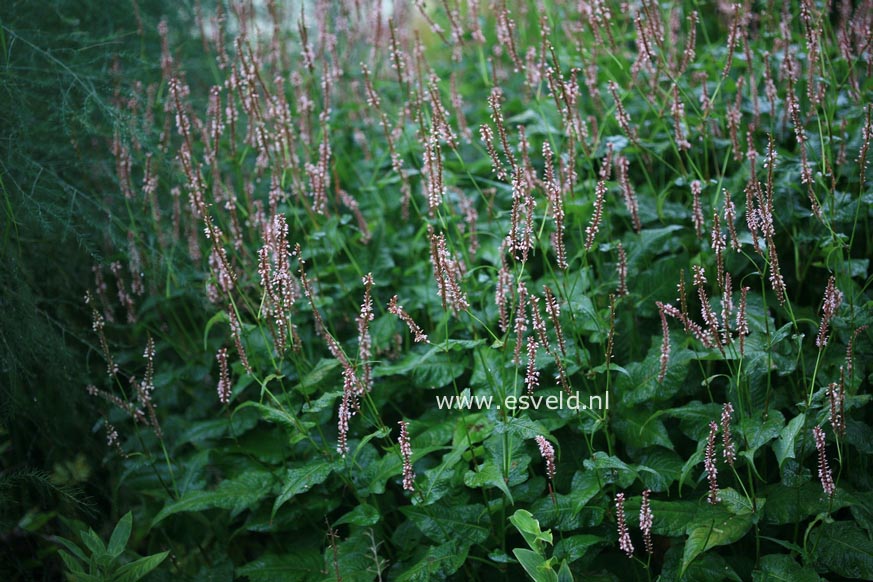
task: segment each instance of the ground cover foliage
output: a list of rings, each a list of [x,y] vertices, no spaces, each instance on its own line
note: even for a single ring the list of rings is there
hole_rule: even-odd
[[[71,178],[90,206],[66,215],[94,269],[66,266],[65,313],[81,362],[72,391],[87,399],[87,445],[21,461],[23,468],[56,465],[54,506],[14,489],[21,468],[4,462],[4,489],[25,499],[28,513],[7,531],[33,533],[32,543],[70,579],[357,580],[752,580],[873,579],[873,494],[869,403],[871,202],[867,159],[871,127],[872,3],[449,2],[427,3],[197,4],[186,9],[138,6],[127,33],[114,35],[102,66],[108,81],[95,86],[75,76],[81,127],[103,170]],[[37,195],[4,179],[8,225],[21,223],[11,204],[32,209],[45,197],[61,210],[72,193]],[[20,27],[3,26],[7,79],[23,66],[11,40],[28,38]],[[440,408],[438,398],[492,398],[490,408]],[[610,407],[548,409],[543,399],[560,395]],[[17,560],[17,575],[38,575],[40,565]],[[44,289],[47,282],[9,277],[9,284]],[[507,405],[524,394],[540,401],[540,408]],[[91,505],[57,499],[82,497],[70,485],[86,487]]]

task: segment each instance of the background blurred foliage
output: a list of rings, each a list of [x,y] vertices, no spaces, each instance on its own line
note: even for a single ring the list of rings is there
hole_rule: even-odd
[[[103,202],[117,191],[111,147],[113,133],[121,122],[115,100],[120,97],[120,75],[149,76],[159,65],[160,47],[156,26],[162,15],[181,28],[191,17],[173,3],[160,1],[118,2],[67,0],[11,0],[0,3],[0,209],[0,432],[0,577],[7,580],[22,576],[58,580],[57,560],[43,561],[46,537],[56,532],[57,522],[44,519],[57,513],[81,517],[111,514],[110,493],[101,477],[102,439],[92,434],[95,417],[85,404],[84,386],[93,374],[93,338],[89,333],[89,314],[82,301],[83,290],[92,279],[91,265],[102,260],[116,234]]]

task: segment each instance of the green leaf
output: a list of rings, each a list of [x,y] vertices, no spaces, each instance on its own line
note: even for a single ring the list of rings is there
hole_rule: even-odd
[[[379,522],[381,517],[377,509],[367,503],[362,503],[338,519],[333,525],[333,527],[344,524],[351,524],[361,526],[372,526]]]
[[[740,431],[746,442],[746,450],[739,453],[753,462],[755,452],[766,443],[780,435],[784,425],[784,418],[780,411],[771,411],[768,419],[764,420],[756,417],[752,417],[744,418],[740,423]]]
[[[182,512],[193,512],[216,508],[231,510],[233,516],[251,507],[270,493],[274,479],[271,473],[264,471],[247,471],[236,477],[222,481],[215,490],[199,491],[191,491],[182,496],[178,501],[170,502],[158,513],[152,523],[152,527],[171,515]]]
[[[213,326],[217,323],[223,321],[228,321],[229,319],[224,311],[221,311],[214,314],[207,322],[204,330],[203,339],[203,350],[206,351],[208,350],[208,339],[209,333]]]
[[[464,482],[466,486],[473,488],[489,486],[495,487],[501,490],[506,496],[511,504],[513,503],[512,496],[506,481],[503,476],[501,469],[491,461],[487,461],[478,467],[478,471],[468,471],[464,477]]]
[[[577,471],[574,475],[571,484],[571,492],[568,496],[573,504],[573,515],[577,515],[588,503],[592,499],[601,491],[602,483],[597,479],[597,475],[589,471]]]
[[[87,548],[91,553],[93,558],[99,560],[108,556],[104,543],[92,529],[79,531],[80,537]]]
[[[459,542],[470,545],[481,543],[488,537],[490,532],[488,514],[484,507],[478,504],[470,505],[447,506],[438,504],[426,506],[401,507],[401,510],[419,530],[432,540],[438,543]]]
[[[693,523],[699,508],[697,503],[689,501],[662,501],[654,499],[650,502],[653,514],[658,516],[653,521],[652,530],[654,534],[670,537],[676,537],[684,535],[690,523]]]
[[[412,376],[417,385],[427,388],[440,388],[449,384],[455,379],[462,375],[466,369],[466,364],[456,361],[449,354],[439,353],[426,361],[419,363],[412,371]]]
[[[558,577],[549,564],[542,556],[530,550],[521,548],[513,549],[513,554],[531,578],[536,582],[558,582]]]
[[[81,548],[71,541],[59,536],[52,538],[56,541],[61,544],[71,552],[71,554],[83,562],[88,563],[88,558]]]
[[[762,498],[755,498],[755,508],[746,496],[741,494],[732,488],[724,488],[719,491],[719,499],[729,511],[735,514],[742,514],[760,512],[765,504],[766,499]]]
[[[248,401],[239,405],[236,409],[237,412],[249,408],[253,408],[257,410],[263,420],[275,424],[282,425],[294,431],[298,431],[301,426],[301,421],[294,415],[280,408],[253,401]]]
[[[693,522],[689,523],[686,529],[688,536],[684,550],[681,570],[683,574],[696,557],[714,547],[725,545],[736,542],[744,536],[751,528],[754,522],[754,514],[746,513],[738,515],[730,513],[727,508],[718,505],[699,510]]]
[[[565,559],[562,563],[558,573],[558,582],[574,582],[573,576],[569,568],[567,561]]]
[[[301,466],[288,469],[284,479],[284,483],[281,492],[275,501],[273,506],[272,515],[274,517],[279,508],[286,502],[295,496],[310,489],[312,486],[320,484],[324,482],[333,470],[332,464],[324,460],[314,460],[305,463]]]
[[[315,550],[301,550],[279,555],[275,554],[267,554],[237,568],[235,573],[240,577],[246,577],[252,582],[274,582],[278,581],[313,582],[324,579],[322,572],[323,562],[321,553]]]
[[[331,357],[330,359],[321,359],[310,372],[304,376],[296,387],[301,392],[308,395],[313,393],[335,375],[335,371],[340,367],[340,361]]]
[[[842,521],[824,524],[810,535],[810,539],[815,541],[815,561],[834,573],[847,578],[873,580],[873,544],[864,532],[858,526],[851,522]]]
[[[499,422],[495,425],[494,434],[500,434],[507,433],[522,440],[530,440],[538,436],[550,437],[550,433],[541,423],[526,417],[509,417],[505,420]]]
[[[83,568],[81,564],[71,555],[67,552],[63,550],[59,550],[58,553],[66,566],[68,571],[73,574],[78,575],[85,573]]]
[[[455,573],[462,567],[467,558],[469,547],[465,545],[459,546],[453,543],[448,543],[435,546],[429,546],[420,559],[404,570],[396,578],[397,582],[429,582],[433,580],[443,580]]]
[[[540,555],[544,555],[544,549],[543,542],[547,543],[551,545],[553,541],[552,533],[549,531],[543,532],[540,527],[539,523],[529,511],[519,509],[509,518],[511,522],[522,535],[530,548]]]
[[[652,414],[645,410],[635,408],[625,412],[620,415],[616,415],[611,424],[617,434],[627,445],[640,448],[650,447],[656,445],[672,450],[673,446],[663,422],[658,418],[659,413]]]
[[[554,557],[559,558],[568,563],[573,563],[581,558],[592,548],[598,545],[608,543],[606,539],[599,536],[588,534],[581,534],[563,538],[556,544],[554,552]]]
[[[804,426],[806,418],[803,412],[790,421],[781,431],[778,439],[772,446],[780,468],[785,460],[795,458],[795,440],[800,433]]]
[[[763,511],[765,523],[780,525],[785,525],[799,522],[811,516],[821,513],[828,513],[849,505],[849,500],[841,489],[837,489],[834,498],[829,501],[823,492],[821,485],[817,482],[808,481],[797,487],[788,487],[780,483],[767,486],[762,494],[769,500]]]
[[[130,536],[132,527],[132,513],[128,511],[119,521],[111,535],[108,547],[109,554],[115,559],[122,554],[126,546]]]
[[[162,563],[169,553],[169,551],[165,551],[151,556],[144,557],[120,567],[113,578],[113,582],[136,582],[144,577]]]
[[[770,554],[762,557],[759,563],[760,569],[753,572],[752,576],[753,582],[819,582],[821,579],[814,570],[803,567],[799,564],[790,556],[782,554]]]

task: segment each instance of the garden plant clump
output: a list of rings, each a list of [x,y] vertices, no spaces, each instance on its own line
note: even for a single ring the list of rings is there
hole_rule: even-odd
[[[76,188],[102,188],[93,205],[106,222],[89,232],[93,268],[64,291],[82,310],[69,318],[88,381],[61,389],[87,394],[88,440],[107,444],[78,461],[96,472],[76,482],[98,497],[87,509],[65,502],[45,517],[41,548],[71,580],[598,580],[873,580],[873,417],[870,404],[873,242],[869,148],[873,130],[873,2],[560,2],[554,1],[238,2],[136,8],[134,26],[104,48],[121,54],[105,72],[107,122],[88,125],[90,147],[105,151],[104,173]],[[3,25],[6,73],[24,33]]]

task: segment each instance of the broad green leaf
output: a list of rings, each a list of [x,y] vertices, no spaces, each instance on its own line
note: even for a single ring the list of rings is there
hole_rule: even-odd
[[[440,388],[449,384],[464,373],[467,367],[465,363],[456,360],[457,356],[453,356],[445,353],[437,353],[431,358],[415,366],[412,371],[412,376],[417,385],[426,388]]]
[[[571,491],[568,497],[573,502],[573,515],[578,514],[588,503],[593,498],[601,491],[602,484],[594,473],[590,471],[577,471],[574,475],[571,484]]]
[[[778,439],[772,446],[780,468],[785,460],[795,458],[795,440],[800,433],[804,426],[806,418],[803,412],[791,420],[781,431]]]
[[[663,501],[652,499],[650,503],[653,515],[658,517],[653,520],[652,530],[654,534],[670,537],[676,537],[684,535],[689,524],[693,523],[698,511],[699,506],[696,502],[688,501]]]
[[[735,514],[741,514],[761,512],[764,505],[767,500],[759,497],[755,499],[755,505],[752,504],[749,498],[732,488],[724,488],[719,491],[719,501],[731,512]]]
[[[253,408],[259,413],[262,420],[275,424],[282,425],[294,431],[298,431],[302,427],[302,423],[295,415],[275,406],[260,403],[253,401],[249,401],[243,403],[237,407],[237,411],[243,410],[249,408]]]
[[[684,550],[682,562],[682,570],[683,574],[696,557],[712,548],[733,543],[744,537],[751,528],[754,522],[754,515],[750,513],[736,515],[731,513],[724,507],[717,505],[699,510],[693,521],[685,528],[688,535]]]
[[[419,530],[429,538],[438,543],[459,542],[471,545],[483,542],[488,536],[490,532],[488,514],[484,506],[478,504],[450,506],[436,504],[427,506],[403,506],[401,510]]]
[[[144,557],[125,565],[118,569],[113,579],[114,582],[135,582],[141,579],[161,564],[169,554],[169,550],[153,555]]]
[[[428,582],[434,580],[443,580],[455,573],[462,567],[467,558],[469,546],[450,543],[434,546],[429,546],[418,561],[407,567],[395,578],[399,582]]]
[[[558,582],[558,577],[547,561],[540,555],[533,551],[521,548],[513,549],[513,554],[534,582]]]
[[[182,496],[179,500],[169,502],[155,517],[152,522],[152,527],[171,515],[183,512],[194,512],[217,508],[230,510],[233,516],[250,507],[267,497],[272,487],[274,479],[271,473],[264,471],[253,471],[245,472],[234,478],[224,480],[214,490],[198,491],[191,491]]]
[[[300,413],[310,414],[319,412],[328,408],[332,408],[335,401],[343,395],[342,390],[336,390],[322,394],[320,397],[303,405]]]
[[[698,401],[692,401],[680,407],[667,410],[665,412],[668,416],[680,419],[680,427],[685,434],[691,439],[695,441],[699,441],[707,436],[709,432],[709,423],[713,420],[719,418],[721,413],[721,408],[718,404],[712,403],[704,404]]]
[[[621,403],[622,414],[632,411],[635,407],[653,403],[668,401],[683,388],[691,361],[696,357],[695,353],[688,349],[675,350],[671,352],[666,375],[663,381],[658,381],[660,370],[660,338],[655,338],[644,360],[640,362],[631,362],[625,366],[628,375],[618,375],[616,379],[615,390],[618,396],[617,401]]]
[[[841,521],[839,522],[825,523],[810,534],[810,541],[815,544],[815,561],[835,574],[848,578],[856,579],[873,580],[873,544],[863,530],[851,522]]]
[[[349,512],[344,515],[334,522],[333,527],[344,524],[349,524],[361,526],[370,526],[375,525],[379,521],[381,517],[377,509],[367,503],[362,503]]]
[[[321,359],[310,372],[305,375],[300,381],[296,388],[301,392],[308,395],[313,393],[329,380],[337,376],[337,371],[340,366],[340,362],[337,359],[331,358],[329,359]]]
[[[609,543],[605,538],[599,536],[588,534],[581,534],[564,538],[555,545],[554,556],[564,560],[569,563],[573,563],[581,558],[592,548],[598,545]]]
[[[713,581],[726,582],[744,582],[742,578],[737,574],[731,566],[737,563],[735,559],[731,565],[718,553],[714,552],[710,552],[700,556],[691,563],[682,578],[683,582]],[[666,577],[663,571],[661,575]]]
[[[357,456],[358,452],[371,441],[377,438],[381,439],[389,436],[391,432],[390,428],[386,427],[383,427],[363,437],[360,442],[357,446],[355,450],[355,454],[353,456],[353,461]]]
[[[274,503],[272,513],[274,517],[279,508],[286,502],[296,495],[308,491],[312,486],[320,484],[324,482],[333,470],[332,464],[324,460],[313,460],[304,463],[300,466],[288,469],[285,475],[281,491]]]
[[[600,471],[601,479],[608,483],[614,482],[619,484],[622,488],[630,486],[633,481],[639,477],[639,471],[645,471],[656,475],[658,473],[651,468],[642,466],[634,467],[630,466],[614,456],[611,456],[601,451],[596,451],[590,459],[585,459],[583,463],[584,467],[589,470],[594,469]]]
[[[768,419],[764,420],[756,417],[746,418],[740,422],[740,432],[744,437],[746,446],[745,450],[740,450],[740,455],[747,457],[751,461],[753,461],[755,452],[762,446],[780,435],[784,425],[784,418],[780,411],[771,411]]]
[[[108,552],[114,559],[122,554],[125,549],[131,533],[132,525],[132,513],[128,512],[118,522],[111,536],[108,547]]]
[[[844,507],[850,503],[844,491],[838,488],[832,500],[827,499],[819,482],[808,481],[797,487],[788,487],[779,482],[765,488],[762,494],[766,496],[768,501],[763,511],[764,519],[768,524],[785,525],[799,522],[811,516],[821,513],[828,513]]]
[[[760,569],[752,573],[753,582],[819,582],[822,580],[815,571],[801,566],[791,556],[782,554],[771,554],[762,557],[759,563]]]
[[[321,552],[314,550],[298,550],[283,554],[267,554],[243,565],[236,569],[237,576],[246,577],[252,582],[273,582],[284,581],[315,582],[323,579],[323,564]]]
[[[632,409],[615,416],[612,422],[612,426],[619,438],[629,446],[643,448],[657,445],[672,450],[673,446],[663,422],[658,417],[659,413],[651,413],[642,409]]]
[[[543,532],[540,527],[539,523],[529,511],[519,509],[509,518],[511,522],[522,535],[531,549],[541,555],[544,553],[543,543],[553,544],[553,538],[550,531]]]
[[[322,567],[326,567],[325,574],[318,581],[338,580],[335,573],[337,569],[343,582],[372,582],[374,578],[373,569],[375,565],[372,544],[378,543],[378,539],[370,538],[371,531],[359,527],[345,539],[335,543],[337,555],[335,558],[334,549],[330,544],[325,544],[322,560]]]
[[[465,474],[464,481],[465,485],[472,488],[477,488],[487,486],[495,487],[501,490],[506,496],[510,504],[514,503],[506,481],[503,476],[501,471],[492,461],[487,461],[478,467],[477,471],[469,471]]]
[[[569,568],[568,562],[565,559],[562,563],[558,573],[558,582],[574,582],[573,576]]]
[[[657,470],[657,475],[646,471],[641,471],[639,476],[646,488],[656,492],[667,491],[670,486],[681,477],[684,459],[674,451],[659,447],[652,447],[638,457],[639,464]]]

